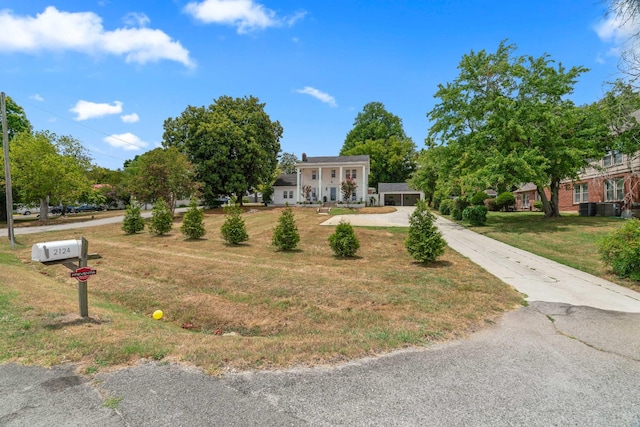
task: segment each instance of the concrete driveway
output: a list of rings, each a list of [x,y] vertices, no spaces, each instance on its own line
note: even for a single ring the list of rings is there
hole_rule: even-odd
[[[507,257],[494,242],[467,236],[471,232],[440,220],[438,224],[451,246],[477,262],[489,259],[485,267],[496,275],[530,287],[530,304],[505,314],[496,324],[457,341],[398,352],[337,366],[269,372],[230,373],[215,379],[191,368],[176,364],[144,363],[132,368],[97,375],[93,380],[76,375],[72,365],[48,369],[10,364],[0,365],[0,426],[210,426],[548,426],[640,426],[640,295],[569,272],[561,272],[552,264],[545,264],[543,269],[535,267],[540,260],[521,257],[507,247]],[[385,216],[377,225],[398,222]],[[117,403],[112,410],[102,405],[106,400]],[[364,214],[348,217],[355,224]],[[513,266],[526,263],[522,271]],[[531,269],[543,270],[540,276]]]

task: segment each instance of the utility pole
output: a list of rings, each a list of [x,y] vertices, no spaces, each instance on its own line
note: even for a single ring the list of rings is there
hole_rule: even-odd
[[[6,197],[7,220],[8,236],[11,242],[11,247],[13,250],[15,246],[13,222],[13,209],[12,190],[10,169],[9,160],[8,131],[6,105],[5,92],[0,92],[0,110],[2,117],[2,122],[3,136],[2,136],[4,155],[4,166],[6,189],[5,187]]]

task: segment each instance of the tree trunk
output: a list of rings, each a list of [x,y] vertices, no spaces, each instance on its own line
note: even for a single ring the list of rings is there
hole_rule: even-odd
[[[4,190],[0,190],[0,198],[1,196],[0,203],[0,221],[5,222],[9,219],[7,218],[6,199],[6,193]]]
[[[537,184],[537,191],[543,203],[543,210],[545,214],[545,218],[555,218],[560,217],[559,206],[558,208],[559,192],[559,181],[554,180],[549,184],[551,198],[549,199],[544,191],[544,187]]]
[[[48,198],[41,198],[40,201],[40,209],[39,220],[40,222],[44,222],[48,221]]]

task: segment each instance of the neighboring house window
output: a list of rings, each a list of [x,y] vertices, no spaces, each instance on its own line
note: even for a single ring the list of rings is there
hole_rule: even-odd
[[[293,191],[289,191],[289,199],[293,199]]]
[[[335,178],[336,176],[336,170],[334,169],[332,170],[331,171],[331,178]]]
[[[312,190],[311,194],[312,198],[314,201],[317,200],[317,190],[316,188],[312,188]]]
[[[525,193],[521,196],[523,196],[522,207],[524,209],[529,209],[530,205],[530,195],[529,193]]]
[[[356,194],[354,191],[351,196],[352,201],[356,201]]]
[[[580,184],[575,184],[574,187],[574,198],[573,203],[576,204],[583,202],[588,202],[588,185],[587,183],[584,183]]]
[[[618,165],[623,163],[622,153],[619,152],[614,150],[615,151],[610,151],[603,159],[603,166],[606,167],[614,165]]]
[[[346,179],[350,179],[351,177],[350,170],[346,170]]]
[[[354,179],[358,178],[357,177],[356,174],[356,170],[352,170],[351,178]]]
[[[605,201],[609,202],[610,201],[618,201],[623,200],[624,196],[624,179],[621,178],[617,179],[610,179],[605,181]]]
[[[288,191],[284,190],[286,191],[283,191],[283,198],[286,199],[288,198]]]
[[[316,170],[312,170],[312,180],[316,180],[317,178],[317,172]]]

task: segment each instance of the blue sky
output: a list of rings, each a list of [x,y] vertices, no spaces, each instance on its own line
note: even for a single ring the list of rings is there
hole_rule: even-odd
[[[458,73],[456,68],[463,54],[484,49],[493,52],[504,38],[518,46],[517,54],[540,56],[545,53],[566,66],[581,65],[592,69],[579,80],[573,99],[578,104],[596,101],[605,91],[604,83],[618,77],[616,49],[628,33],[604,17],[605,3],[601,0],[476,1],[344,0],[302,1],[262,0],[124,1],[116,0],[82,1],[1,0],[0,5],[0,88],[24,108],[34,128],[76,137],[89,150],[96,164],[113,169],[121,168],[124,161],[162,144],[163,120],[177,116],[189,105],[207,105],[220,96],[258,96],[272,120],[279,120],[284,129],[282,151],[313,156],[337,155],[357,114],[367,102],[382,102],[388,111],[400,117],[409,136],[422,149],[429,128],[426,113],[434,107],[437,85],[453,80]]]

